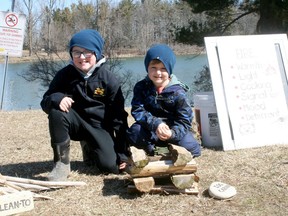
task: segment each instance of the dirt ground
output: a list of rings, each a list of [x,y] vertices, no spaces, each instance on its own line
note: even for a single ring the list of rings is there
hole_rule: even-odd
[[[200,179],[200,195],[172,194],[132,194],[127,192],[128,175],[101,175],[95,169],[86,167],[82,161],[82,156],[79,143],[72,141],[71,154],[71,161],[72,173],[68,180],[86,182],[87,186],[72,187],[36,193],[54,198],[50,200],[36,200],[34,209],[21,215],[50,215],[118,215],[195,215],[199,216],[204,215],[262,215],[287,215],[288,203],[288,145],[273,146],[224,152],[203,148],[202,156],[196,159],[198,166],[197,174]],[[52,168],[52,153],[49,142],[48,122],[46,114],[40,110],[30,110],[28,111],[0,111],[0,173],[4,175],[43,180]],[[215,181],[220,181],[235,186],[237,190],[237,195],[229,200],[217,200],[210,197],[207,192],[209,185]]]

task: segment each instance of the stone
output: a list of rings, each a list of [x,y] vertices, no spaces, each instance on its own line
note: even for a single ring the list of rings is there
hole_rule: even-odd
[[[210,196],[217,199],[228,199],[236,195],[237,193],[236,188],[228,184],[221,182],[213,182],[210,186],[208,190]]]

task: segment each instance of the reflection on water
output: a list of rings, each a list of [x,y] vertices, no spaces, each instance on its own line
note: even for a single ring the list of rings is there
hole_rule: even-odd
[[[6,73],[6,78],[5,89],[3,99],[2,110],[18,110],[35,109],[39,109],[41,105],[39,105],[43,92],[44,91],[39,82],[29,82],[24,79],[20,76],[28,67],[29,63],[23,63],[19,64],[9,64]],[[0,64],[0,83],[1,87],[0,94],[2,96],[3,85],[4,75],[4,64]]]
[[[29,63],[21,63],[19,64],[8,64],[6,79],[6,82],[3,100],[2,110],[19,110],[36,109],[40,109],[40,103],[42,96],[46,89],[37,81],[29,82],[24,79],[20,76],[24,71],[28,69]],[[203,66],[208,64],[206,55],[197,56],[195,59],[191,56],[177,56],[177,61],[173,73],[176,74],[179,79],[191,87],[195,76],[203,67]],[[128,70],[133,72],[132,74],[141,78],[146,75],[143,58],[138,57],[136,58],[127,58],[121,60],[122,66],[121,71],[126,71]],[[0,101],[2,95],[4,75],[4,62],[0,66]],[[130,98],[126,102],[127,106],[131,105],[130,104]]]

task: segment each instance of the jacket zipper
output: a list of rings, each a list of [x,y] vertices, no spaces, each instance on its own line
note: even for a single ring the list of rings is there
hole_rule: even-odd
[[[86,79],[84,85],[84,90],[87,96],[87,85],[88,83]]]
[[[157,91],[155,92],[156,94],[155,99],[154,103],[155,102],[156,105],[157,103],[157,99],[159,95]]]

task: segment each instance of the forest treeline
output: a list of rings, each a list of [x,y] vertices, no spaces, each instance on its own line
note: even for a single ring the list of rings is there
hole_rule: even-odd
[[[26,14],[27,23],[25,28],[27,28],[24,45],[25,49],[29,50],[31,54],[40,50],[44,50],[49,53],[63,51],[67,51],[67,44],[71,35],[80,30],[86,28],[96,29],[104,36],[106,43],[106,52],[111,56],[116,52],[134,52],[142,55],[153,43],[166,43],[172,46],[181,44],[185,44],[203,46],[204,36],[245,34],[272,33],[287,32],[288,20],[288,14],[287,10],[288,0],[223,0],[219,1],[203,0],[192,0],[188,1],[180,0],[121,0],[116,2],[111,0],[81,0],[64,8],[63,0],[24,0],[22,1],[15,1],[15,12]]]
[[[117,73],[121,65],[117,56],[125,54],[138,55],[144,55],[146,51],[153,43],[165,43],[170,45],[177,54],[197,54],[195,47],[204,47],[204,37],[210,36],[288,33],[288,0],[219,0],[215,1],[209,0],[119,0],[116,4],[114,0],[79,0],[65,8],[62,0],[25,0],[19,1],[11,0],[16,3],[15,12],[26,14],[26,34],[23,48],[29,50],[29,55],[35,54],[39,60],[32,63],[29,68],[23,76],[28,81],[39,81],[46,88],[58,70],[67,62],[58,60],[62,58],[59,53],[67,52],[67,45],[72,35],[82,29],[90,28],[98,30],[105,39],[105,55],[109,57],[109,65],[123,87],[123,92],[126,99],[130,97],[134,86],[138,79],[130,70],[123,73]],[[212,91],[209,66],[205,66],[196,76],[193,86],[194,91]],[[48,54],[43,56],[38,54],[39,50]]]

